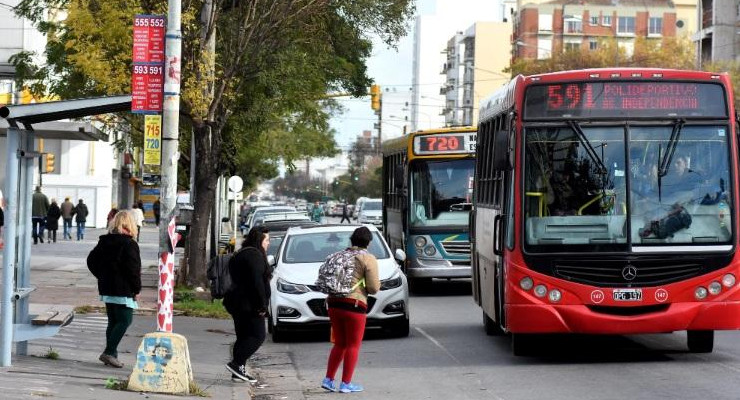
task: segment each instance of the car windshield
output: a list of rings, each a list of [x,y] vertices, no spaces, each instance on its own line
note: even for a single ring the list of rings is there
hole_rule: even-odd
[[[373,210],[377,211],[382,210],[382,201],[367,201],[363,203],[362,209],[365,210]]]
[[[544,250],[547,244],[563,252],[563,245],[574,245],[569,251],[593,251],[593,245],[667,245],[728,243],[732,235],[730,200],[733,190],[728,167],[729,153],[727,127],[714,125],[686,125],[678,123],[658,126],[579,127],[575,123],[568,127],[539,127],[526,129],[524,210],[525,216],[525,242],[531,251]]]
[[[351,246],[350,239],[353,231],[337,231],[335,232],[313,232],[309,234],[303,234],[289,235],[285,244],[285,249],[283,253],[283,262],[288,263],[319,263],[324,261],[329,255],[347,248]],[[377,232],[373,232],[373,238],[368,247],[368,252],[372,254],[378,259],[384,259],[389,257],[385,244],[381,236]]]
[[[474,170],[474,159],[464,159],[462,160],[436,161],[419,160],[411,164],[411,178],[410,188],[411,210],[410,215],[411,225],[416,227],[433,226],[466,226],[468,222],[468,216],[471,205]]]

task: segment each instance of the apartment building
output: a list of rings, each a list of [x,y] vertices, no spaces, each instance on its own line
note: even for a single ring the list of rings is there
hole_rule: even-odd
[[[697,30],[692,39],[696,45],[698,62],[699,66],[712,61],[737,61],[740,50],[740,43],[737,38],[740,26],[740,0],[698,0],[696,15],[698,26]]]

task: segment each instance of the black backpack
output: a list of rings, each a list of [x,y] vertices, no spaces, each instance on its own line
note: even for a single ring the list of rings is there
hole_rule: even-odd
[[[207,276],[210,283],[211,297],[214,299],[223,299],[227,291],[230,289],[231,283],[229,268],[229,263],[233,254],[223,254],[215,257],[210,260],[207,272]]]

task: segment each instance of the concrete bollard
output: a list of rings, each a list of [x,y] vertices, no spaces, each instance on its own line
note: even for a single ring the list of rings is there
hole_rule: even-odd
[[[166,332],[147,333],[143,338],[137,353],[136,362],[128,382],[128,391],[137,391],[176,394],[189,394],[190,388],[190,383],[193,379],[188,347],[186,338],[182,335]]]

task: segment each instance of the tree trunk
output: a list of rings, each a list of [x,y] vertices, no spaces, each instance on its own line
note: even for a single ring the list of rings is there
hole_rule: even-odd
[[[215,200],[215,187],[219,173],[217,168],[221,145],[220,131],[213,129],[208,122],[195,122],[194,127],[194,135],[193,142],[196,147],[197,161],[197,168],[190,172],[195,174],[195,206],[193,214],[193,219],[188,238],[189,244],[187,248],[189,266],[186,281],[187,285],[207,287],[207,260],[206,245],[208,238],[208,229],[211,219],[211,213]]]

